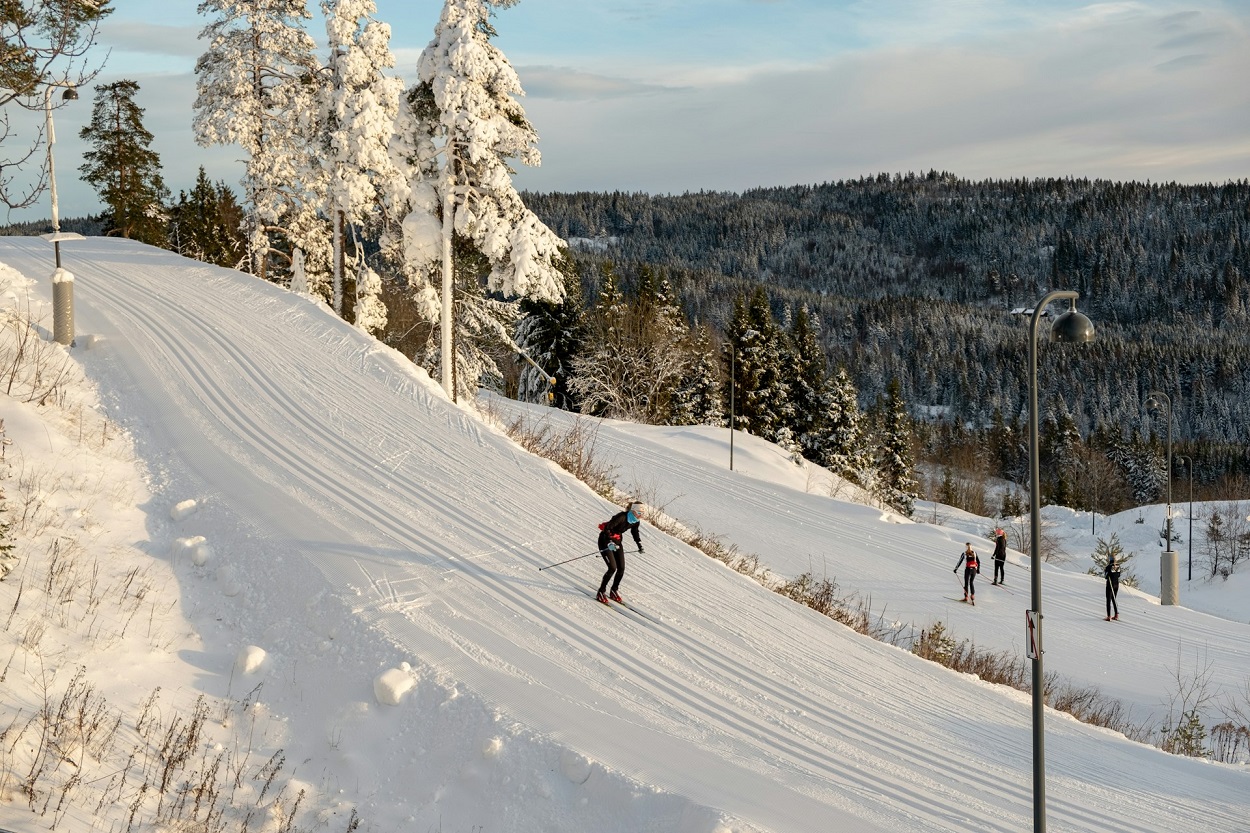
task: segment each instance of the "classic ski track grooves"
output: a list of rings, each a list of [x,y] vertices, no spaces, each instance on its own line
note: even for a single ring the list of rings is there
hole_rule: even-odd
[[[576,622],[538,605],[470,562],[463,562],[464,574],[491,588],[494,594],[550,629],[559,631],[567,643],[580,647],[584,653],[619,666],[621,673],[643,681],[699,714],[708,724],[721,724],[729,733],[755,745],[759,754],[776,765],[788,760],[815,778],[837,773],[842,783],[869,794],[882,790],[881,775],[872,776],[830,754],[811,730],[790,734],[774,728],[775,717],[757,716],[747,723],[741,716],[742,702],[735,701],[729,709],[708,709],[708,691],[672,676],[657,679],[654,668],[623,652],[604,653]],[[386,513],[377,513],[370,505],[305,463],[236,403],[215,378],[202,372],[185,345],[184,331],[165,329],[163,322],[177,318],[187,326],[186,333],[195,331],[233,357],[262,395],[273,386],[264,383],[268,374],[246,353],[180,305],[166,299],[147,296],[170,314],[168,319],[157,315],[144,320],[148,328],[161,336],[160,346],[176,358],[185,378],[199,386],[203,400],[225,425],[237,428],[233,436],[250,438],[252,448],[302,479],[306,486],[317,489],[331,503],[351,507],[359,519],[387,531],[398,546],[415,542],[435,551],[439,548],[420,531]],[[265,399],[277,411],[322,441],[322,447],[334,449],[345,473],[359,466],[359,459],[338,436],[324,431],[301,411],[284,407],[286,401],[266,395]],[[966,817],[971,809],[968,796],[939,809],[928,798],[913,795],[902,780],[890,794],[923,817],[943,809],[953,817]],[[831,709],[814,700],[798,707],[806,712],[825,712],[825,716],[851,730],[851,735],[877,734],[880,742],[893,741],[888,736],[860,723],[847,724]],[[457,509],[425,485],[419,487],[403,476],[393,480],[452,515]],[[1011,830],[993,817],[997,810],[987,805],[983,807],[985,830]],[[943,764],[935,754],[925,756],[935,778],[945,777]],[[126,309],[110,302],[115,311],[138,329],[140,322]],[[486,539],[494,528],[473,519],[471,526]],[[116,270],[109,270],[112,278],[125,285],[138,288]],[[898,744],[897,753],[914,754],[916,750]],[[982,778],[977,786],[988,788],[992,779]]]
[[[327,405],[310,385],[292,386],[284,371],[303,369],[251,328],[221,332],[193,311],[204,302],[235,312],[231,320],[245,322],[285,300],[249,290],[220,297],[212,289],[231,280],[210,267],[190,268],[167,282],[133,276],[107,255],[83,246],[81,295],[151,353],[144,358],[175,395],[192,399],[191,418],[238,463],[279,482],[271,488],[303,496],[335,511],[325,514],[363,546],[382,538],[406,554],[416,589],[458,581],[429,608],[389,578],[385,567],[349,574],[344,560],[302,553],[332,585],[362,582],[369,601],[355,611],[404,650],[419,655],[427,649],[405,637],[427,634],[481,668],[474,680],[496,672],[541,685],[558,685],[558,678],[530,679],[523,668],[503,667],[493,647],[507,642],[569,677],[585,677],[588,664],[612,671],[589,681],[625,720],[644,722],[722,755],[752,751],[740,764],[766,776],[772,767],[800,775],[787,790],[808,792],[865,820],[906,819],[911,830],[1018,830],[1030,817],[1031,786],[1026,780],[997,778],[994,764],[1019,755],[1019,748],[992,741],[1000,734],[1020,742],[1017,722],[976,721],[929,697],[924,685],[931,671],[903,652],[882,658],[909,671],[892,677],[890,696],[910,704],[920,721],[949,734],[974,733],[987,743],[983,766],[952,773],[949,753],[884,727],[872,704],[883,695],[840,654],[867,650],[853,637],[837,642],[778,627],[771,605],[789,603],[769,596],[725,622],[722,599],[708,592],[709,577],[725,567],[669,545],[657,532],[648,554],[627,559],[627,579],[647,578],[647,607],[666,611],[660,620],[622,606],[587,629],[585,613],[600,574],[575,564],[558,577],[531,574],[570,540],[593,542],[593,517],[584,531],[555,526],[542,540],[518,542],[515,527],[473,517],[448,492],[460,473],[451,451],[433,445],[409,422],[380,426],[362,424],[351,411],[353,396],[378,396],[383,385],[397,406],[426,411],[478,446],[497,448],[505,468],[514,448],[386,365],[386,378],[362,379],[372,352],[335,331],[339,323],[293,315],[302,337],[326,344],[323,367],[336,377],[337,398]],[[1237,829],[1227,804],[1195,799],[1159,809],[1148,825],[1132,818],[1133,790],[1092,807],[1069,796],[1100,794],[1098,761],[1079,761],[1050,783],[1049,807],[1055,828],[1153,833],[1169,822],[1174,829]],[[490,494],[499,517],[510,521],[532,511],[523,497],[502,487]],[[774,509],[779,498],[762,487],[734,485],[745,505]],[[47,261],[46,243],[10,243],[34,264]],[[474,692],[495,707],[546,714],[542,705],[496,703],[487,690]],[[562,473],[549,474],[556,492],[581,498]],[[849,521],[838,527],[843,535],[867,534],[868,526]],[[323,453],[310,460],[300,451],[312,443]],[[196,360],[209,353],[225,357],[221,365]],[[489,605],[488,624],[469,617]],[[535,632],[545,635],[542,653],[533,650]],[[1164,640],[1161,623],[1141,625]],[[195,402],[216,423],[199,421]],[[657,465],[679,465],[660,454]],[[777,681],[772,668],[791,677]],[[826,633],[831,624],[813,619]]]

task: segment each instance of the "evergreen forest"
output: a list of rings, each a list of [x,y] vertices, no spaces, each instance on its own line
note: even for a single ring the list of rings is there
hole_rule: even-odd
[[[1250,341],[1247,337],[1250,184],[1192,185],[1052,179],[970,182],[947,173],[931,172],[732,193],[705,192],[670,195],[611,193],[525,194],[527,205],[578,252],[580,262],[609,263],[625,284],[640,271],[659,271],[671,285],[687,317],[723,333],[733,317],[733,300],[763,286],[774,316],[783,323],[804,307],[813,319],[829,366],[847,369],[865,406],[880,399],[894,380],[921,427],[922,456],[948,460],[982,457],[993,474],[1025,479],[1028,389],[1027,338],[1032,305],[1051,289],[1076,289],[1079,307],[1097,327],[1097,341],[1080,347],[1039,343],[1039,394],[1045,463],[1062,454],[1082,460],[1069,475],[1044,476],[1048,499],[1094,505],[1099,463],[1114,463],[1124,482],[1097,499],[1100,510],[1162,497],[1168,409],[1148,394],[1161,391],[1172,403],[1173,478],[1183,484],[1191,460],[1196,491],[1241,487],[1250,461]],[[586,297],[593,300],[601,267],[583,269]]]

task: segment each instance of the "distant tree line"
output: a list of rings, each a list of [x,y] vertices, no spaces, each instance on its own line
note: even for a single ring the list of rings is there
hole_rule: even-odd
[[[1052,179],[969,182],[945,173],[886,175],[812,186],[661,196],[619,193],[526,194],[536,213],[586,257],[628,272],[639,264],[664,271],[686,315],[724,333],[733,317],[733,298],[762,286],[776,315],[804,306],[822,324],[819,341],[830,367],[845,367],[865,404],[879,400],[893,380],[917,417],[918,451],[928,459],[953,459],[958,449],[993,449],[992,472],[1023,480],[1027,397],[1027,316],[1021,314],[1051,288],[1075,288],[1098,331],[1097,342],[1078,348],[1041,344],[1039,378],[1044,461],[1067,460],[1065,466],[1045,465],[1044,497],[1104,511],[1162,497],[1167,478],[1163,449],[1167,426],[1164,415],[1145,411],[1148,391],[1164,391],[1173,401],[1173,478],[1188,478],[1180,456],[1192,458],[1197,492],[1215,495],[1244,487],[1250,468],[1250,343],[1244,336],[1250,289],[1246,284],[1250,184],[1186,185]]]

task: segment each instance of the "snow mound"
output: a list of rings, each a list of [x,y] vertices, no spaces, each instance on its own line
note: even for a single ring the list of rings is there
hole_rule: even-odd
[[[172,507],[170,511],[170,517],[175,521],[181,521],[194,514],[198,508],[197,502],[193,499],[188,499],[179,502]]]
[[[374,681],[374,692],[375,698],[381,705],[399,705],[403,698],[415,686],[415,680],[407,668],[392,668],[377,676]]]
[[[253,674],[264,670],[267,666],[268,655],[265,650],[257,646],[250,645],[241,649],[236,658],[236,669],[243,674]]]

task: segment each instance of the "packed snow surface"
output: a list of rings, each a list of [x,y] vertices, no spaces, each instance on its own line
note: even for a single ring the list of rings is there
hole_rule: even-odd
[[[539,569],[593,551],[597,524],[618,509],[551,463],[527,454],[468,403],[453,404],[421,370],[317,305],[263,281],[127,241],[91,239],[63,247],[63,260],[76,277],[78,345],[71,351],[108,412],[127,432],[146,481],[133,483],[134,503],[107,516],[116,559],[150,560],[167,573],[177,639],[164,650],[84,659],[117,696],[140,698],[154,686],[217,698],[263,700],[264,716],[255,731],[296,765],[290,778],[331,831],[355,808],[365,831],[756,831],[1020,831],[1032,825],[1032,726],[1029,695],[963,676],[866,637],[781,596],[643,523],[644,554],[630,553],[622,592],[637,612],[593,601],[603,562],[594,556]],[[919,523],[833,496],[818,471],[798,467],[771,445],[738,433],[730,471],[727,429],[648,427],[606,422],[598,427],[598,452],[648,508],[731,543],[783,577],[811,570],[869,598],[874,612],[904,626],[942,620],[961,638],[1022,652],[1029,568],[1013,551],[1004,589],[982,580],[975,609],[959,603],[953,568],[966,540],[988,556],[987,521],[948,511],[940,523]],[[1081,538],[1090,518],[1058,513],[1073,563],[1044,567],[1047,669],[1123,699],[1144,715],[1164,715],[1175,676],[1209,665],[1211,685],[1231,697],[1250,675],[1245,585],[1185,584],[1180,607],[1158,605],[1155,545],[1132,540],[1144,589],[1121,591],[1121,622],[1102,622],[1102,581],[1083,574],[1093,537]],[[1045,750],[1050,830],[1235,833],[1250,830],[1250,769],[1175,756],[1048,711]],[[85,468],[117,481],[136,476],[86,454],[59,452],[35,405],[4,399],[7,434],[29,460]],[[50,298],[50,248],[40,239],[2,238],[0,262],[34,282],[7,295],[14,307]],[[490,400],[499,411],[517,407],[536,420],[574,417]],[[34,819],[20,803],[0,808],[0,819]],[[1132,533],[1132,520],[1111,518],[1102,525]]]

